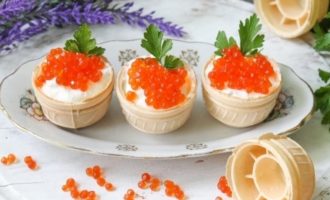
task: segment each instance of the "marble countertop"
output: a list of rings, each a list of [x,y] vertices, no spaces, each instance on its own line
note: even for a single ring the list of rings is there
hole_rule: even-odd
[[[13,152],[21,157],[27,154],[35,155],[41,167],[37,172],[30,172],[20,165],[14,165],[10,167],[0,166],[0,199],[13,200],[23,199],[30,200],[48,200],[69,199],[69,194],[61,192],[61,187],[67,177],[76,177],[82,188],[94,188],[102,198],[121,199],[128,187],[135,187],[141,173],[146,171],[155,174],[161,178],[173,178],[182,185],[190,200],[213,199],[220,193],[216,187],[218,178],[224,174],[226,160],[229,154],[225,154],[206,157],[177,160],[134,160],[91,155],[52,146],[16,129],[4,115],[0,114],[0,156]],[[239,20],[249,16],[254,10],[253,5],[236,0],[190,0],[174,1],[138,0],[134,8],[145,7],[147,11],[156,10],[158,15],[184,26],[185,30],[189,33],[185,40],[213,43],[219,28],[226,30],[231,34],[236,35],[231,23],[218,24],[216,19],[228,17],[228,21],[235,21],[235,27]],[[278,38],[265,28],[266,40],[265,52],[280,62],[285,63],[291,67],[315,89],[322,84],[317,74],[317,68],[327,69],[327,58],[320,57],[307,42],[310,42],[308,35],[301,39],[287,40]],[[320,124],[321,115],[317,113],[302,129],[290,136],[302,145],[311,156],[315,165],[317,180],[315,199],[330,199],[327,193],[330,187],[330,161],[329,157],[330,151],[330,134],[327,127]],[[36,37],[20,46],[18,50],[11,54],[0,58],[0,80],[18,65],[26,60],[45,54],[49,49],[60,45],[71,35],[73,27],[62,29],[52,29],[44,34]],[[112,39],[127,39],[140,38],[143,30],[122,24],[113,26],[93,26],[95,36],[100,42]],[[116,184],[122,186],[115,192],[108,193],[100,188],[84,174],[84,169],[96,163],[105,167],[107,177]],[[169,199],[160,194],[144,192],[145,199]],[[235,12],[239,9],[239,14]]]

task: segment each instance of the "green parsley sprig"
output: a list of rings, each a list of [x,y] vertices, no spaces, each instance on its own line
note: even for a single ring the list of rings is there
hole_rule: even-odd
[[[321,123],[324,124],[330,124],[330,83],[328,83],[328,82],[330,78],[330,73],[319,69],[319,75],[321,78],[326,84],[326,85],[321,87],[315,91],[314,96],[315,94],[316,103],[316,107],[323,115],[323,117]]]
[[[89,56],[94,55],[98,55],[98,56],[102,55],[105,51],[105,49],[101,47],[96,46],[96,41],[92,36],[91,30],[87,24],[83,24],[75,31],[74,35],[74,39],[71,39],[66,41],[64,49],[68,51],[75,52],[77,52],[85,54]]]
[[[329,72],[319,69],[319,75],[322,80],[326,85],[319,88],[314,93],[316,101],[316,109],[320,111],[323,116],[322,119],[321,123],[325,125],[329,125],[330,123],[330,82],[329,84],[330,76],[330,72]],[[317,51],[322,52],[330,51],[330,11],[324,18],[323,20],[322,20],[314,26],[313,30],[315,38],[315,43],[314,47]]]
[[[184,64],[182,60],[172,55],[167,55],[167,53],[171,50],[173,45],[172,40],[168,39],[163,40],[163,33],[154,25],[149,25],[146,30],[144,34],[144,40],[143,38],[141,42],[141,46],[145,49],[157,59],[162,65],[168,69],[176,69],[184,66]]]
[[[244,21],[240,21],[239,28],[240,45],[240,49],[243,54],[244,55],[248,56],[252,56],[260,52],[261,48],[263,47],[264,39],[264,35],[262,34],[257,34],[260,32],[262,25],[261,27],[260,21],[256,14],[254,14],[248,18]],[[224,31],[219,31],[217,35],[216,41],[214,45],[217,49],[215,52],[216,55],[222,56],[223,50],[237,44],[237,43],[233,37],[227,37]]]

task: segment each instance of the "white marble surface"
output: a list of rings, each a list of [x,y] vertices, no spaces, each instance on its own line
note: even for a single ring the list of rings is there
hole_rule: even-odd
[[[147,160],[131,160],[91,155],[52,146],[18,130],[1,113],[0,118],[0,156],[5,155],[11,152],[16,153],[21,159],[19,163],[8,167],[0,166],[0,199],[16,200],[20,199],[35,200],[49,200],[70,199],[69,194],[61,192],[61,186],[68,177],[74,177],[80,184],[82,188],[95,189],[102,199],[121,199],[125,191],[130,187],[135,188],[140,174],[145,171],[152,173],[162,178],[171,178],[181,184],[190,200],[213,199],[220,193],[216,187],[218,178],[224,174],[225,162],[229,154],[199,158],[163,161]],[[240,1],[218,0],[188,0],[176,1],[172,0],[164,1],[139,0],[134,6],[138,7],[142,6],[149,10],[156,10],[158,15],[182,25],[189,34],[185,39],[195,41],[213,42],[217,32],[220,28],[226,30],[231,34],[238,35],[234,32],[239,20],[249,16],[253,9],[251,5]],[[279,61],[290,66],[315,89],[322,84],[317,75],[317,68],[327,69],[326,62],[302,39],[290,40],[280,39],[265,29],[267,41],[264,52]],[[316,114],[306,126],[291,136],[301,144],[311,156],[315,165],[318,182],[315,194],[318,195],[322,189],[330,186],[327,180],[327,176],[322,177],[330,166],[329,154],[330,150],[330,134],[327,127],[320,125],[320,115]],[[10,72],[23,61],[45,54],[49,49],[60,45],[70,36],[72,28],[54,29],[28,42],[12,54],[4,57],[0,57],[0,79]],[[93,27],[99,42],[111,39],[125,39],[140,38],[143,30],[139,29],[134,29],[126,25],[118,25],[114,26],[97,26]],[[96,186],[95,182],[84,174],[85,168],[96,163],[106,168],[105,176],[118,186],[116,192],[109,193]],[[30,172],[24,165],[22,159],[27,154],[34,155],[41,167],[37,172]],[[171,199],[165,197],[162,192],[157,193],[141,192],[148,199]],[[227,18],[229,23],[223,24],[216,23],[219,18]]]

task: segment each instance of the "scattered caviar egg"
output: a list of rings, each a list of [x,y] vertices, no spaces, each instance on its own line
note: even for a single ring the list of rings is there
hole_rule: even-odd
[[[141,179],[146,182],[149,182],[151,179],[151,175],[148,173],[144,173],[141,175]]]
[[[69,187],[74,187],[76,184],[74,179],[72,178],[68,178],[66,182],[66,185]]]
[[[15,162],[16,160],[16,156],[14,154],[10,153],[9,155],[8,153],[7,160],[8,164],[11,164]]]
[[[217,186],[220,191],[225,194],[229,197],[232,197],[232,193],[231,189],[228,184],[227,180],[225,176],[221,176],[219,179]]]
[[[73,189],[72,191],[71,189],[70,195],[71,193],[71,197],[75,199],[79,197],[79,195],[80,195],[78,190],[77,189]]]
[[[63,185],[62,188],[62,190],[66,192],[67,190],[68,192],[69,188],[67,185]]]
[[[112,183],[105,183],[105,185],[104,186],[107,191],[111,191],[114,190],[114,187]]]
[[[137,58],[132,64],[128,71],[129,81],[128,79],[130,85],[133,90],[143,89],[144,93],[146,97],[145,101],[147,105],[151,106],[156,109],[165,109],[173,107],[183,102],[187,97],[181,92],[182,88],[186,82],[187,77],[188,73],[186,69],[182,67],[175,69],[170,70],[164,67],[154,58]]]
[[[164,182],[165,188],[165,193],[167,196],[172,197],[174,196],[176,199],[181,200],[185,199],[185,196],[184,192],[179,185],[175,184],[173,181],[169,180],[165,180]]]
[[[26,165],[27,165],[29,169],[33,170],[37,169],[37,164],[33,159],[31,156],[25,156],[24,161]]]
[[[129,101],[134,102],[137,98],[137,94],[136,93],[132,91],[128,91],[126,94],[126,99]]]
[[[217,200],[224,200],[219,196],[218,196],[214,199]]]
[[[7,165],[8,160],[7,157],[3,156],[1,159],[1,163],[5,165]]]
[[[124,200],[134,200],[136,195],[135,191],[132,189],[128,189],[125,195],[124,196]]]
[[[103,57],[94,55],[90,56],[82,53],[74,52],[67,51],[62,48],[55,48],[57,49],[52,49],[46,57],[45,62],[42,63],[40,72],[35,79],[35,83],[37,87],[42,87],[44,83],[48,80],[55,79],[57,84],[74,89],[78,89],[82,91],[86,91],[89,87],[89,83],[98,82],[102,77],[102,70],[105,65],[105,61]]]
[[[88,197],[91,198],[95,198],[96,197],[96,193],[93,191],[89,191],[88,193]]]
[[[91,167],[87,167],[89,168],[86,168],[86,174],[89,176],[93,176],[93,169]]]
[[[245,90],[249,93],[253,92],[258,93],[264,94],[268,94],[270,89],[272,85],[270,78],[276,77],[276,74],[271,64],[265,56],[258,54],[254,56],[248,57],[244,57],[240,50],[238,46],[234,46],[223,50],[223,56],[213,61],[213,65],[214,67],[210,73],[209,71],[208,77],[210,80],[212,88],[213,87],[220,90],[227,88],[235,89],[240,90]]]
[[[159,190],[161,185],[161,181],[157,178],[153,178],[151,181],[150,188],[152,191],[158,191]]]
[[[148,187],[148,186],[147,182],[143,181],[139,181],[138,186],[140,189],[147,189]]]
[[[86,190],[82,190],[79,195],[80,198],[84,199],[88,197],[88,191]]]
[[[33,160],[31,156],[27,156],[24,158],[24,162],[27,163]]]
[[[99,177],[97,180],[97,184],[102,187],[103,186],[104,186],[106,182],[104,178],[103,177]]]
[[[5,165],[10,165],[14,163],[15,163],[16,159],[16,156],[12,153],[11,153],[6,156],[1,157],[1,163]]]

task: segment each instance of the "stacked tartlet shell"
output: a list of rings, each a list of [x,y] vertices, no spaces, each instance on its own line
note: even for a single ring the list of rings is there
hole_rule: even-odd
[[[184,102],[172,108],[166,109],[155,109],[151,107],[143,107],[131,102],[126,99],[125,90],[125,79],[128,78],[127,73],[129,68],[128,63],[121,68],[118,74],[116,82],[116,93],[118,97],[123,113],[130,124],[137,129],[143,132],[153,134],[161,134],[171,132],[181,127],[188,119],[190,117],[193,105],[196,95],[196,85],[197,83],[195,74],[192,68],[185,66],[191,79],[191,86],[189,94]]]
[[[281,89],[281,85],[271,90],[270,94],[257,98],[252,98],[246,99],[237,97],[224,93],[217,89],[211,86],[208,80],[208,76],[205,71],[211,61],[213,63],[214,55],[205,66],[203,70],[202,77],[202,85],[203,95],[206,107],[208,111],[214,118],[227,125],[234,127],[246,127],[254,125],[259,123],[266,119],[275,106],[277,98]],[[274,61],[270,63],[275,64]]]
[[[255,0],[256,10],[260,17],[266,24],[270,28],[277,34],[282,37],[288,38],[292,38],[300,36],[312,29],[316,22],[322,19],[327,13],[329,4],[329,0],[303,0],[305,1],[297,0]]]
[[[96,95],[81,102],[75,103],[71,103],[63,102],[53,99],[42,92],[40,88],[35,85],[35,79],[40,72],[40,65],[34,71],[32,77],[32,84],[36,97],[42,108],[44,114],[48,120],[57,125],[66,128],[76,129],[86,127],[92,125],[98,121],[107,113],[111,98],[114,85],[114,72],[111,66],[110,80],[109,81],[102,91],[101,91]]]
[[[315,173],[312,161],[304,149],[297,143],[291,139],[284,136],[276,136],[272,134],[267,134],[256,140],[246,141],[235,148],[232,154],[227,161],[226,172],[226,176],[233,193],[233,197],[238,200],[252,200],[263,199],[280,200],[284,199],[289,200],[311,200],[315,185]]]

